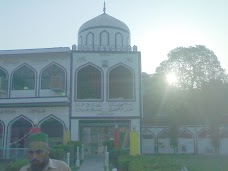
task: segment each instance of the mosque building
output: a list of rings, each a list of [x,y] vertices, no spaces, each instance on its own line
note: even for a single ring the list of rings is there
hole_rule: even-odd
[[[73,45],[72,48],[66,47],[34,49],[6,50],[0,50],[0,147],[7,148],[25,148],[28,146],[27,141],[27,137],[34,128],[41,130],[49,135],[50,145],[60,144],[65,142],[69,133],[71,141],[81,141],[88,153],[98,153],[103,152],[103,142],[113,138],[113,131],[117,126],[123,138],[122,146],[128,148],[129,146],[129,133],[133,128],[140,134],[140,120],[142,115],[141,92],[141,53],[137,50],[137,46],[131,46],[131,38],[130,31],[127,25],[121,21],[107,14],[106,14],[105,6],[102,14],[86,22],[79,28],[78,35],[78,45]]]
[[[96,17],[86,22],[79,28],[77,45],[72,45],[72,48],[66,47],[34,49],[6,50],[0,50],[0,159],[4,157],[1,149],[24,148],[28,147],[27,136],[35,131],[41,131],[47,133],[49,137],[49,143],[51,147],[57,144],[62,144],[68,141],[79,141],[84,144],[85,151],[89,153],[104,153],[103,142],[114,138],[115,129],[118,128],[119,136],[121,141],[119,145],[123,148],[130,148],[129,132],[133,130],[138,133],[139,150],[142,154],[149,153],[173,153],[168,134],[168,126],[145,125],[141,120],[143,116],[142,104],[141,81],[141,53],[137,50],[137,46],[132,46],[130,30],[126,24],[119,20],[107,14],[104,4],[103,13]],[[197,126],[185,125],[181,125],[179,129],[178,138],[178,153],[195,153],[210,154],[214,152],[208,136],[208,127],[203,125]],[[224,127],[226,131],[221,142],[220,150],[221,154],[228,154],[228,126]]]

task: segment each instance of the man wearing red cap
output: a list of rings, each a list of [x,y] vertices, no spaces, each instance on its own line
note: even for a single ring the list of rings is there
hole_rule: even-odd
[[[29,136],[29,146],[28,157],[30,162],[31,163],[21,168],[20,171],[71,171],[70,167],[64,162],[59,160],[50,159],[49,156],[50,148],[49,150],[48,141],[48,137],[46,134],[42,133],[34,133]]]

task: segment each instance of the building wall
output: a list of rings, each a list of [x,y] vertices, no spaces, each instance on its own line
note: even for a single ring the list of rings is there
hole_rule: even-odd
[[[194,154],[192,153],[201,154],[215,154],[215,151],[211,143],[211,139],[209,138],[208,131],[208,127],[206,126],[189,126],[185,125],[187,126],[180,126],[179,130],[178,139],[178,153],[189,154]],[[168,153],[174,153],[174,149],[170,146],[170,138],[167,136],[162,136],[162,133],[164,133],[164,131],[168,130],[168,126],[142,126],[141,130],[142,152],[144,154],[148,154],[163,153],[167,154]],[[228,154],[228,138],[227,136],[223,136],[221,140],[220,150],[220,154]],[[223,129],[220,130],[223,131],[227,132],[227,130]],[[204,135],[206,136],[202,136],[202,132]],[[185,131],[184,135],[182,133]]]
[[[23,50],[1,51],[0,54],[0,68],[7,73],[8,89],[7,96],[3,98],[0,98],[0,121],[3,126],[3,130],[1,142],[1,146],[9,147],[10,143],[11,132],[11,128],[14,123],[22,118],[32,125],[31,126],[35,126],[40,127],[43,122],[49,118],[53,118],[62,124],[64,130],[70,128],[70,107],[69,109],[70,85],[69,81],[70,79],[70,66],[71,54],[69,48],[53,48],[49,49],[41,49]],[[41,81],[40,77],[43,70],[53,64],[58,66],[64,70],[66,81],[66,94],[63,96],[55,96],[47,90],[41,90]],[[27,66],[32,69],[35,74],[35,86],[34,90],[16,90],[12,89],[12,81],[13,73],[23,66]]]

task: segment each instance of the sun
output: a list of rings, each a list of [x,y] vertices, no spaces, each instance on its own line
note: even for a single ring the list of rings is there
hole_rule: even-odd
[[[171,72],[167,74],[166,77],[167,80],[170,85],[171,85],[178,82],[178,80],[176,74],[173,72]]]

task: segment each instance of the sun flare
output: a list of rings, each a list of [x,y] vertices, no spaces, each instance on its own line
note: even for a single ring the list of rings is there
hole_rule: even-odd
[[[166,75],[167,80],[170,85],[175,83],[179,81],[178,80],[176,74],[173,72],[169,73]]]

